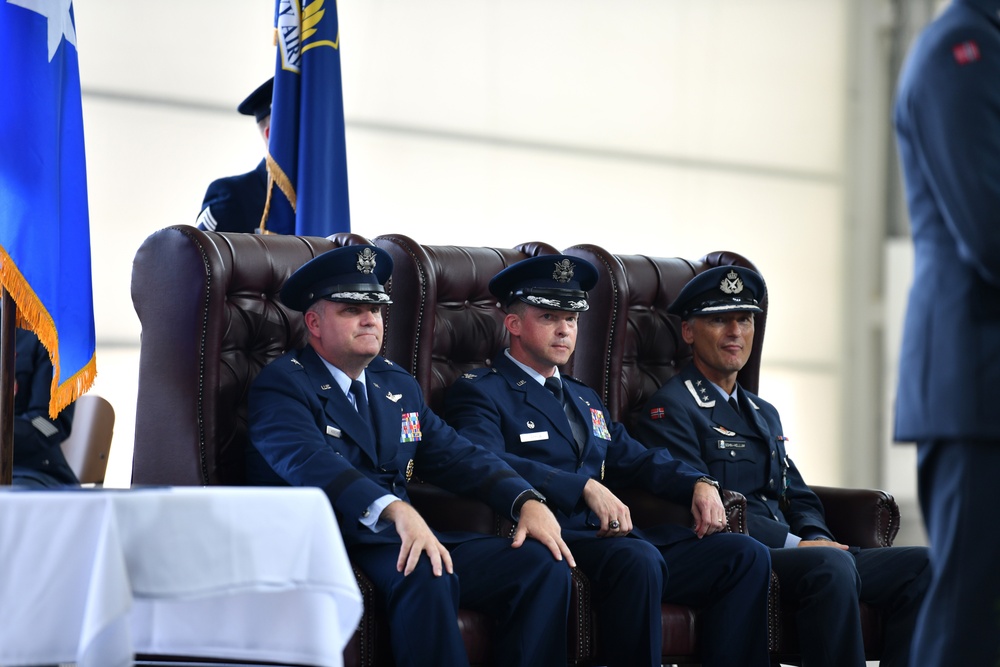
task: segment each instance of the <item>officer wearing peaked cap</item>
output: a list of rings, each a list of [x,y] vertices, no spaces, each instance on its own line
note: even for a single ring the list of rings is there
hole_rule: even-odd
[[[312,304],[321,299],[337,302],[351,303],[392,304],[391,299],[384,287],[392,273],[393,262],[390,255],[380,248],[372,246],[348,246],[318,255],[298,269],[285,283],[280,294],[282,302],[294,310],[305,312]]]
[[[797,622],[803,665],[865,665],[859,601],[880,606],[887,612],[882,665],[907,666],[914,624],[930,575],[928,552],[923,546],[860,550],[838,543],[825,521],[822,503],[805,481],[786,451],[784,434],[777,408],[741,387],[736,378],[752,352],[755,314],[761,313],[766,292],[763,279],[755,272],[743,267],[720,266],[706,270],[690,280],[667,310],[681,318],[681,335],[692,351],[692,361],[656,392],[640,415],[635,436],[648,447],[668,450],[676,459],[717,478],[724,487],[746,496],[749,534],[771,549],[772,566],[779,578],[782,596],[798,609]]]
[[[488,287],[507,313],[504,319],[511,347],[497,354],[492,368],[472,371],[455,382],[447,394],[445,418],[464,435],[497,453],[547,497],[563,528],[563,534],[580,567],[594,585],[594,598],[600,601],[599,630],[607,666],[661,665],[662,657],[661,602],[668,601],[700,607],[704,632],[701,653],[703,665],[768,666],[766,597],[770,572],[768,550],[748,536],[724,532],[725,514],[715,480],[673,459],[665,450],[649,450],[629,436],[622,425],[614,422],[596,392],[558,369],[569,362],[575,348],[578,319],[589,310],[588,292],[598,281],[597,269],[583,259],[562,255],[542,255],[513,264],[496,275]],[[697,522],[695,529],[675,524],[633,531],[629,510],[603,483],[639,485],[656,494],[691,507]]]
[[[668,312],[679,316],[684,319],[697,314],[704,315],[712,313],[731,312],[742,312],[763,313],[761,305],[766,295],[766,288],[762,277],[752,270],[733,266],[723,266],[710,269],[699,274],[688,282],[668,308]]]
[[[503,306],[516,299],[539,308],[579,312],[589,310],[587,293],[597,283],[597,270],[587,261],[575,258],[548,255],[523,260],[501,271],[490,281],[489,288],[492,294],[498,298]]]
[[[196,225],[202,230],[224,232],[254,232],[260,225],[266,200],[268,175],[266,165],[266,159],[262,159],[254,170],[244,174],[217,179],[210,184],[206,191]],[[240,114],[254,117],[266,148],[269,138],[273,77],[259,86],[238,105],[237,110]]]
[[[383,332],[382,309],[391,299],[384,288],[393,268],[390,256],[378,247],[363,245],[337,248],[315,257],[292,274],[279,293],[283,304],[302,313],[309,344],[273,361],[260,372],[249,392],[250,446],[247,453],[247,482],[260,485],[314,486],[323,489],[335,511],[350,558],[370,578],[389,616],[390,640],[396,665],[466,665],[467,659],[457,620],[458,607],[476,609],[496,617],[499,629],[494,662],[505,665],[566,664],[567,642],[552,640],[566,635],[573,558],[543,497],[500,459],[456,433],[428,408],[416,379],[380,355]],[[484,534],[433,532],[410,504],[407,488],[416,469],[421,479],[457,493],[476,497],[519,524],[513,540]]]

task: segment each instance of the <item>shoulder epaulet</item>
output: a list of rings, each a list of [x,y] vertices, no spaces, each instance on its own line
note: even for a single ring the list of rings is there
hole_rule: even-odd
[[[382,356],[376,356],[369,364],[366,369],[375,372],[398,372],[408,374],[406,370],[394,362]]]

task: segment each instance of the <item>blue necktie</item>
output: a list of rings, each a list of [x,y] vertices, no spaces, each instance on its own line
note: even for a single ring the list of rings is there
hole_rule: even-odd
[[[743,418],[742,412],[737,401],[736,397],[730,396],[728,402],[731,407],[742,420],[742,416]]]
[[[578,454],[586,440],[586,433],[581,421],[580,416],[571,402],[566,400],[560,379],[554,376],[549,376],[545,381],[544,385],[554,396],[560,403],[567,418],[574,436],[574,442]]]
[[[353,380],[350,387],[350,392],[353,396],[357,412],[364,422],[370,425],[371,421],[370,416],[369,406],[367,401],[365,387],[359,380]]]

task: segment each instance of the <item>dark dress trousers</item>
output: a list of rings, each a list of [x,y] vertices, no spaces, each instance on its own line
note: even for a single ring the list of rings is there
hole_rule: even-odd
[[[49,409],[53,368],[47,351],[33,332],[18,328],[15,334],[15,370],[16,392],[14,399],[13,437],[14,441],[13,464],[13,484],[18,486],[51,487],[80,484],[61,450],[61,444],[70,434],[75,405],[68,405],[54,420],[49,417]]]
[[[757,396],[738,388],[739,414],[691,363],[652,396],[637,425],[636,436],[649,447],[665,447],[678,459],[719,480],[723,487],[743,494],[747,499],[749,533],[772,549],[771,560],[785,598],[798,608],[796,619],[804,665],[865,665],[858,600],[886,608],[889,613],[882,665],[907,665],[911,638],[919,608],[930,579],[929,558],[925,547],[902,547],[845,551],[823,547],[783,548],[789,532],[804,539],[834,538],[825,522],[822,504],[805,482],[786,452],[784,435],[777,409]]]
[[[249,421],[252,446],[247,453],[247,475],[249,484],[311,486],[322,488],[330,500],[351,558],[370,577],[388,609],[394,657],[398,665],[461,665],[467,662],[455,615],[459,605],[493,614],[501,623],[497,660],[500,665],[565,664],[566,634],[571,578],[570,570],[539,543],[530,539],[514,550],[509,539],[474,533],[450,533],[437,536],[451,550],[455,574],[434,577],[424,554],[416,571],[405,577],[395,569],[401,541],[392,524],[377,533],[360,523],[372,502],[389,493],[408,502],[407,485],[413,475],[457,493],[478,497],[509,518],[515,498],[531,486],[499,459],[456,433],[427,407],[416,379],[383,357],[375,358],[366,369],[367,392],[372,424],[364,422],[314,350],[310,347],[279,357],[262,370],[249,392]]]
[[[207,231],[253,233],[260,225],[266,201],[268,176],[266,166],[266,160],[262,160],[253,171],[239,175],[217,179],[210,184],[203,199],[202,208],[197,220],[198,228]]]
[[[914,273],[906,311],[900,357],[895,423],[896,440],[918,442],[918,493],[933,555],[935,575],[917,631],[915,650],[927,664],[1000,664],[1000,579],[996,575],[996,555],[1000,550],[1000,536],[993,526],[994,484],[1000,464],[1000,441],[996,427],[996,391],[1000,381],[1000,217],[1000,0],[953,0],[916,40],[900,74],[894,110],[896,137],[906,189],[914,252]]]
[[[582,570],[593,582],[601,625],[601,642],[608,665],[660,665],[661,654],[660,601],[668,601],[701,607],[704,632],[701,648],[704,665],[767,665],[766,598],[770,568],[767,550],[745,536],[720,532],[699,540],[691,528],[672,524],[637,531],[624,538],[596,538],[599,522],[581,499],[584,486],[590,478],[613,485],[637,485],[688,507],[695,484],[702,474],[671,457],[668,452],[647,450],[611,418],[595,391],[572,378],[562,375],[564,392],[585,427],[585,441],[578,447],[567,415],[554,395],[500,352],[492,368],[476,369],[457,380],[447,394],[445,418],[464,435],[497,453],[543,494],[557,513],[565,538]]]

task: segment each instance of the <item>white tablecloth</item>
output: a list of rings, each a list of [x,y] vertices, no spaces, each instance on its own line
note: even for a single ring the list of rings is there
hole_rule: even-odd
[[[77,662],[79,667],[116,667],[133,663],[133,652],[283,662],[323,666],[341,666],[343,648],[354,632],[362,611],[361,597],[328,500],[317,488],[176,487],[124,490],[0,491],[0,666]]]

